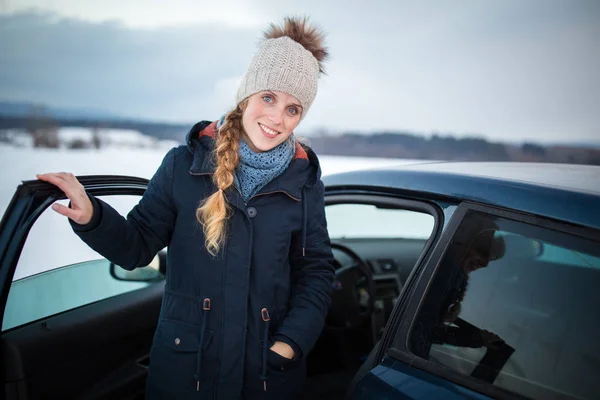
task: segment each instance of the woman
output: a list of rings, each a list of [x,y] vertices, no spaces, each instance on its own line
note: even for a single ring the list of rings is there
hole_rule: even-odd
[[[324,212],[324,192],[317,155],[294,139],[293,131],[308,111],[316,95],[318,80],[327,53],[322,44],[323,35],[304,20],[287,18],[282,27],[271,25],[239,87],[236,108],[218,121],[197,123],[188,134],[186,145],[170,150],[153,177],[143,197],[125,219],[107,204],[87,194],[72,174],[64,173],[38,175],[39,179],[58,185],[71,200],[70,207],[54,204],[54,210],[68,217],[76,233],[91,247],[116,264],[128,269],[146,266],[160,249],[168,246],[166,282],[160,316],[153,343],[147,385],[147,398],[237,399],[292,398],[300,392],[305,374],[306,357],[320,334],[330,302],[330,289],[334,271]]]

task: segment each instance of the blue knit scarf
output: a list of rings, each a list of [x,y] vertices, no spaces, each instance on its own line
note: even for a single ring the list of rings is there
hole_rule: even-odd
[[[245,202],[247,201],[268,183],[283,173],[295,155],[295,139],[293,134],[288,139],[276,147],[268,151],[260,153],[254,153],[244,139],[240,139],[239,154],[239,164],[235,171],[234,180],[234,184],[240,191]],[[217,130],[225,123],[225,114],[219,120],[217,124]]]
[[[239,152],[239,164],[235,172],[235,184],[240,191],[245,202],[257,193],[268,183],[283,173],[289,165],[295,154],[295,139],[292,134],[288,139],[276,147],[268,151],[259,153],[254,153],[244,139],[240,139]]]

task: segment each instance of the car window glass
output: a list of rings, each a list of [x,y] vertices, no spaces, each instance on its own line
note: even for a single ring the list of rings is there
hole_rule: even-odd
[[[490,216],[480,213],[469,213],[460,225],[442,261],[410,336],[411,349],[415,354],[477,380],[489,383],[533,399],[564,398],[593,399],[600,393],[600,381],[596,378],[600,372],[600,326],[597,322],[600,318],[600,244],[588,239],[512,220]]]
[[[51,208],[47,208],[37,219],[29,232],[18,262],[13,281],[39,273],[62,267],[92,260],[103,259],[103,257],[86,245],[73,231],[67,218],[55,212]],[[122,215],[126,216],[133,206],[139,202],[140,196],[126,195],[104,196],[98,197],[110,205]],[[60,201],[61,204],[68,205],[68,201]]]
[[[2,327],[2,331],[101,300],[148,286],[150,282],[117,279],[110,274],[110,262],[89,247],[75,235],[67,219],[48,208],[40,216],[33,225],[28,235],[19,259],[7,301]],[[141,197],[120,195],[99,197],[125,216]]]
[[[372,272],[374,291],[374,308],[378,311],[373,314],[371,326],[375,341],[379,340],[404,285],[422,253],[426,243],[433,231],[435,219],[431,214],[387,206],[385,208],[369,204],[346,203],[326,205],[327,225],[333,248],[336,269],[354,265],[355,260],[345,252],[335,247],[336,244],[344,246],[357,254],[370,268]],[[360,287],[366,281],[358,279],[355,283],[358,288],[356,294],[360,297],[363,307],[367,307],[369,298],[368,287]]]
[[[434,217],[425,213],[399,209],[379,208],[373,205],[365,204],[334,204],[326,206],[326,215],[329,234],[332,239],[351,238],[404,238],[427,239],[433,230],[434,222]]]
[[[550,244],[545,243],[543,253],[539,256],[539,261],[544,261],[586,268],[600,269],[600,258],[596,257],[580,252],[574,251]]]
[[[109,270],[110,262],[105,259],[99,259],[59,268],[18,280],[12,283],[7,301],[2,327],[3,331],[18,326],[71,309],[144,287],[148,286],[150,282],[140,282],[116,280],[110,274]]]

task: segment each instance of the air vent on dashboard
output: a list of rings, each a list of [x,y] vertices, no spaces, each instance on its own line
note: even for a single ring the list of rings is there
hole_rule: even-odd
[[[396,272],[398,269],[397,265],[393,259],[378,259],[371,262],[374,264],[376,274],[377,273],[385,273]]]

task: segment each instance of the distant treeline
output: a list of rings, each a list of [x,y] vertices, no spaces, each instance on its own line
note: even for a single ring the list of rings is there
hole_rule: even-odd
[[[545,146],[534,143],[513,144],[489,141],[483,138],[474,137],[468,138],[457,138],[451,135],[434,135],[427,137],[407,132],[385,132],[365,133],[348,132],[337,135],[320,134],[307,136],[306,141],[318,154],[329,155],[377,157],[438,160],[483,161],[513,161],[571,163],[600,165],[600,149],[580,146]],[[88,127],[92,129],[131,129],[162,140],[169,139],[183,143],[186,134],[192,124],[172,124],[120,119],[111,121],[87,119],[65,119],[40,114],[27,116],[0,116],[0,129],[24,129],[39,137],[62,126],[73,127]]]
[[[151,136],[163,140],[169,139],[183,142],[186,135],[192,124],[176,124],[149,122],[123,119],[114,121],[96,120],[81,118],[58,118],[45,115],[39,115],[37,116],[0,116],[0,129],[23,129],[29,131],[33,131],[41,128],[56,127],[85,127],[97,129],[126,129],[135,130],[145,135]]]
[[[433,135],[429,138],[404,132],[386,132],[369,134],[347,133],[336,135],[322,135],[308,138],[309,145],[319,154],[351,156],[380,157],[437,160],[484,161],[510,161],[566,163],[589,164],[600,165],[600,149],[586,147],[556,146],[544,146],[533,143],[524,143],[519,145],[489,141],[482,138],[458,138],[451,136],[445,136]]]

